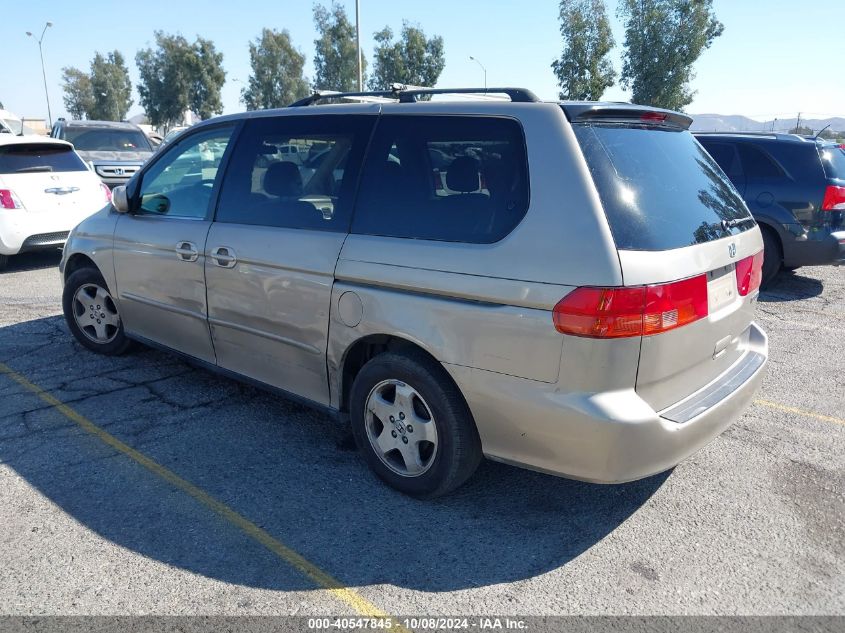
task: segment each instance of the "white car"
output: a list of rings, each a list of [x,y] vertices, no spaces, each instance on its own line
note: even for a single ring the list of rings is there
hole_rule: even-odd
[[[6,265],[9,256],[28,251],[62,247],[70,230],[83,220],[105,206],[111,199],[111,192],[86,165],[70,143],[56,139],[0,134],[0,270]]]

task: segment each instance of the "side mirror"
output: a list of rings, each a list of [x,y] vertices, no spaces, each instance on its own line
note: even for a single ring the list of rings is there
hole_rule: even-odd
[[[129,213],[129,203],[125,186],[121,185],[114,188],[112,192],[112,205],[115,211],[119,213]]]

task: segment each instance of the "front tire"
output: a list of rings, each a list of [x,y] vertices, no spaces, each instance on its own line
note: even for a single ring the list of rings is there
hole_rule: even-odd
[[[132,343],[125,335],[121,318],[116,305],[100,272],[94,268],[86,267],[78,270],[71,274],[65,284],[63,294],[63,310],[66,321],[75,338],[86,348],[100,354],[112,356],[124,353]]]
[[[422,354],[413,353],[403,354],[388,352],[369,360],[355,377],[350,396],[350,415],[353,434],[359,450],[373,471],[390,486],[406,494],[419,498],[434,498],[447,494],[461,485],[475,472],[482,458],[480,439],[469,409],[457,387],[439,363]]]
[[[0,254],[0,271],[4,270],[6,267],[8,263],[8,255],[2,254]]]

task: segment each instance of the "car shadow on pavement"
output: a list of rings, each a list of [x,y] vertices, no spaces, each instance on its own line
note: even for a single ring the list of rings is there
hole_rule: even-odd
[[[104,358],[88,352],[73,341],[61,317],[51,317],[0,328],[0,361],[46,390],[103,429],[221,501],[348,586],[389,584],[436,593],[527,579],[564,565],[610,534],[648,500],[666,480],[668,473],[630,484],[605,486],[576,482],[488,462],[456,494],[424,503],[392,491],[372,476],[350,443],[348,430],[319,412],[190,366],[168,354],[143,348],[122,358]],[[7,376],[0,374],[0,460],[77,523],[119,546],[168,565],[230,583],[280,590],[312,589],[313,584],[222,517],[81,428]],[[60,540],[60,547],[73,549],[73,536]]]
[[[61,249],[41,251],[31,252],[13,256],[10,257],[5,268],[0,269],[0,276],[6,273],[22,272],[52,267],[57,268],[61,258]]]
[[[824,290],[823,283],[818,279],[806,276],[794,271],[782,271],[775,279],[760,295],[760,301],[768,303],[803,300],[821,295]]]

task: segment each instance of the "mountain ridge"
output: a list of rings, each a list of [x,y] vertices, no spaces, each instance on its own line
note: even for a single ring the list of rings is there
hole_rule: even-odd
[[[723,132],[755,132],[768,131],[787,132],[795,128],[797,123],[797,117],[764,121],[758,121],[742,115],[726,115],[709,113],[690,115],[694,119],[690,129],[694,131]],[[810,128],[817,133],[828,125],[832,131],[845,131],[845,117],[832,117],[824,119],[802,118],[800,126]]]

